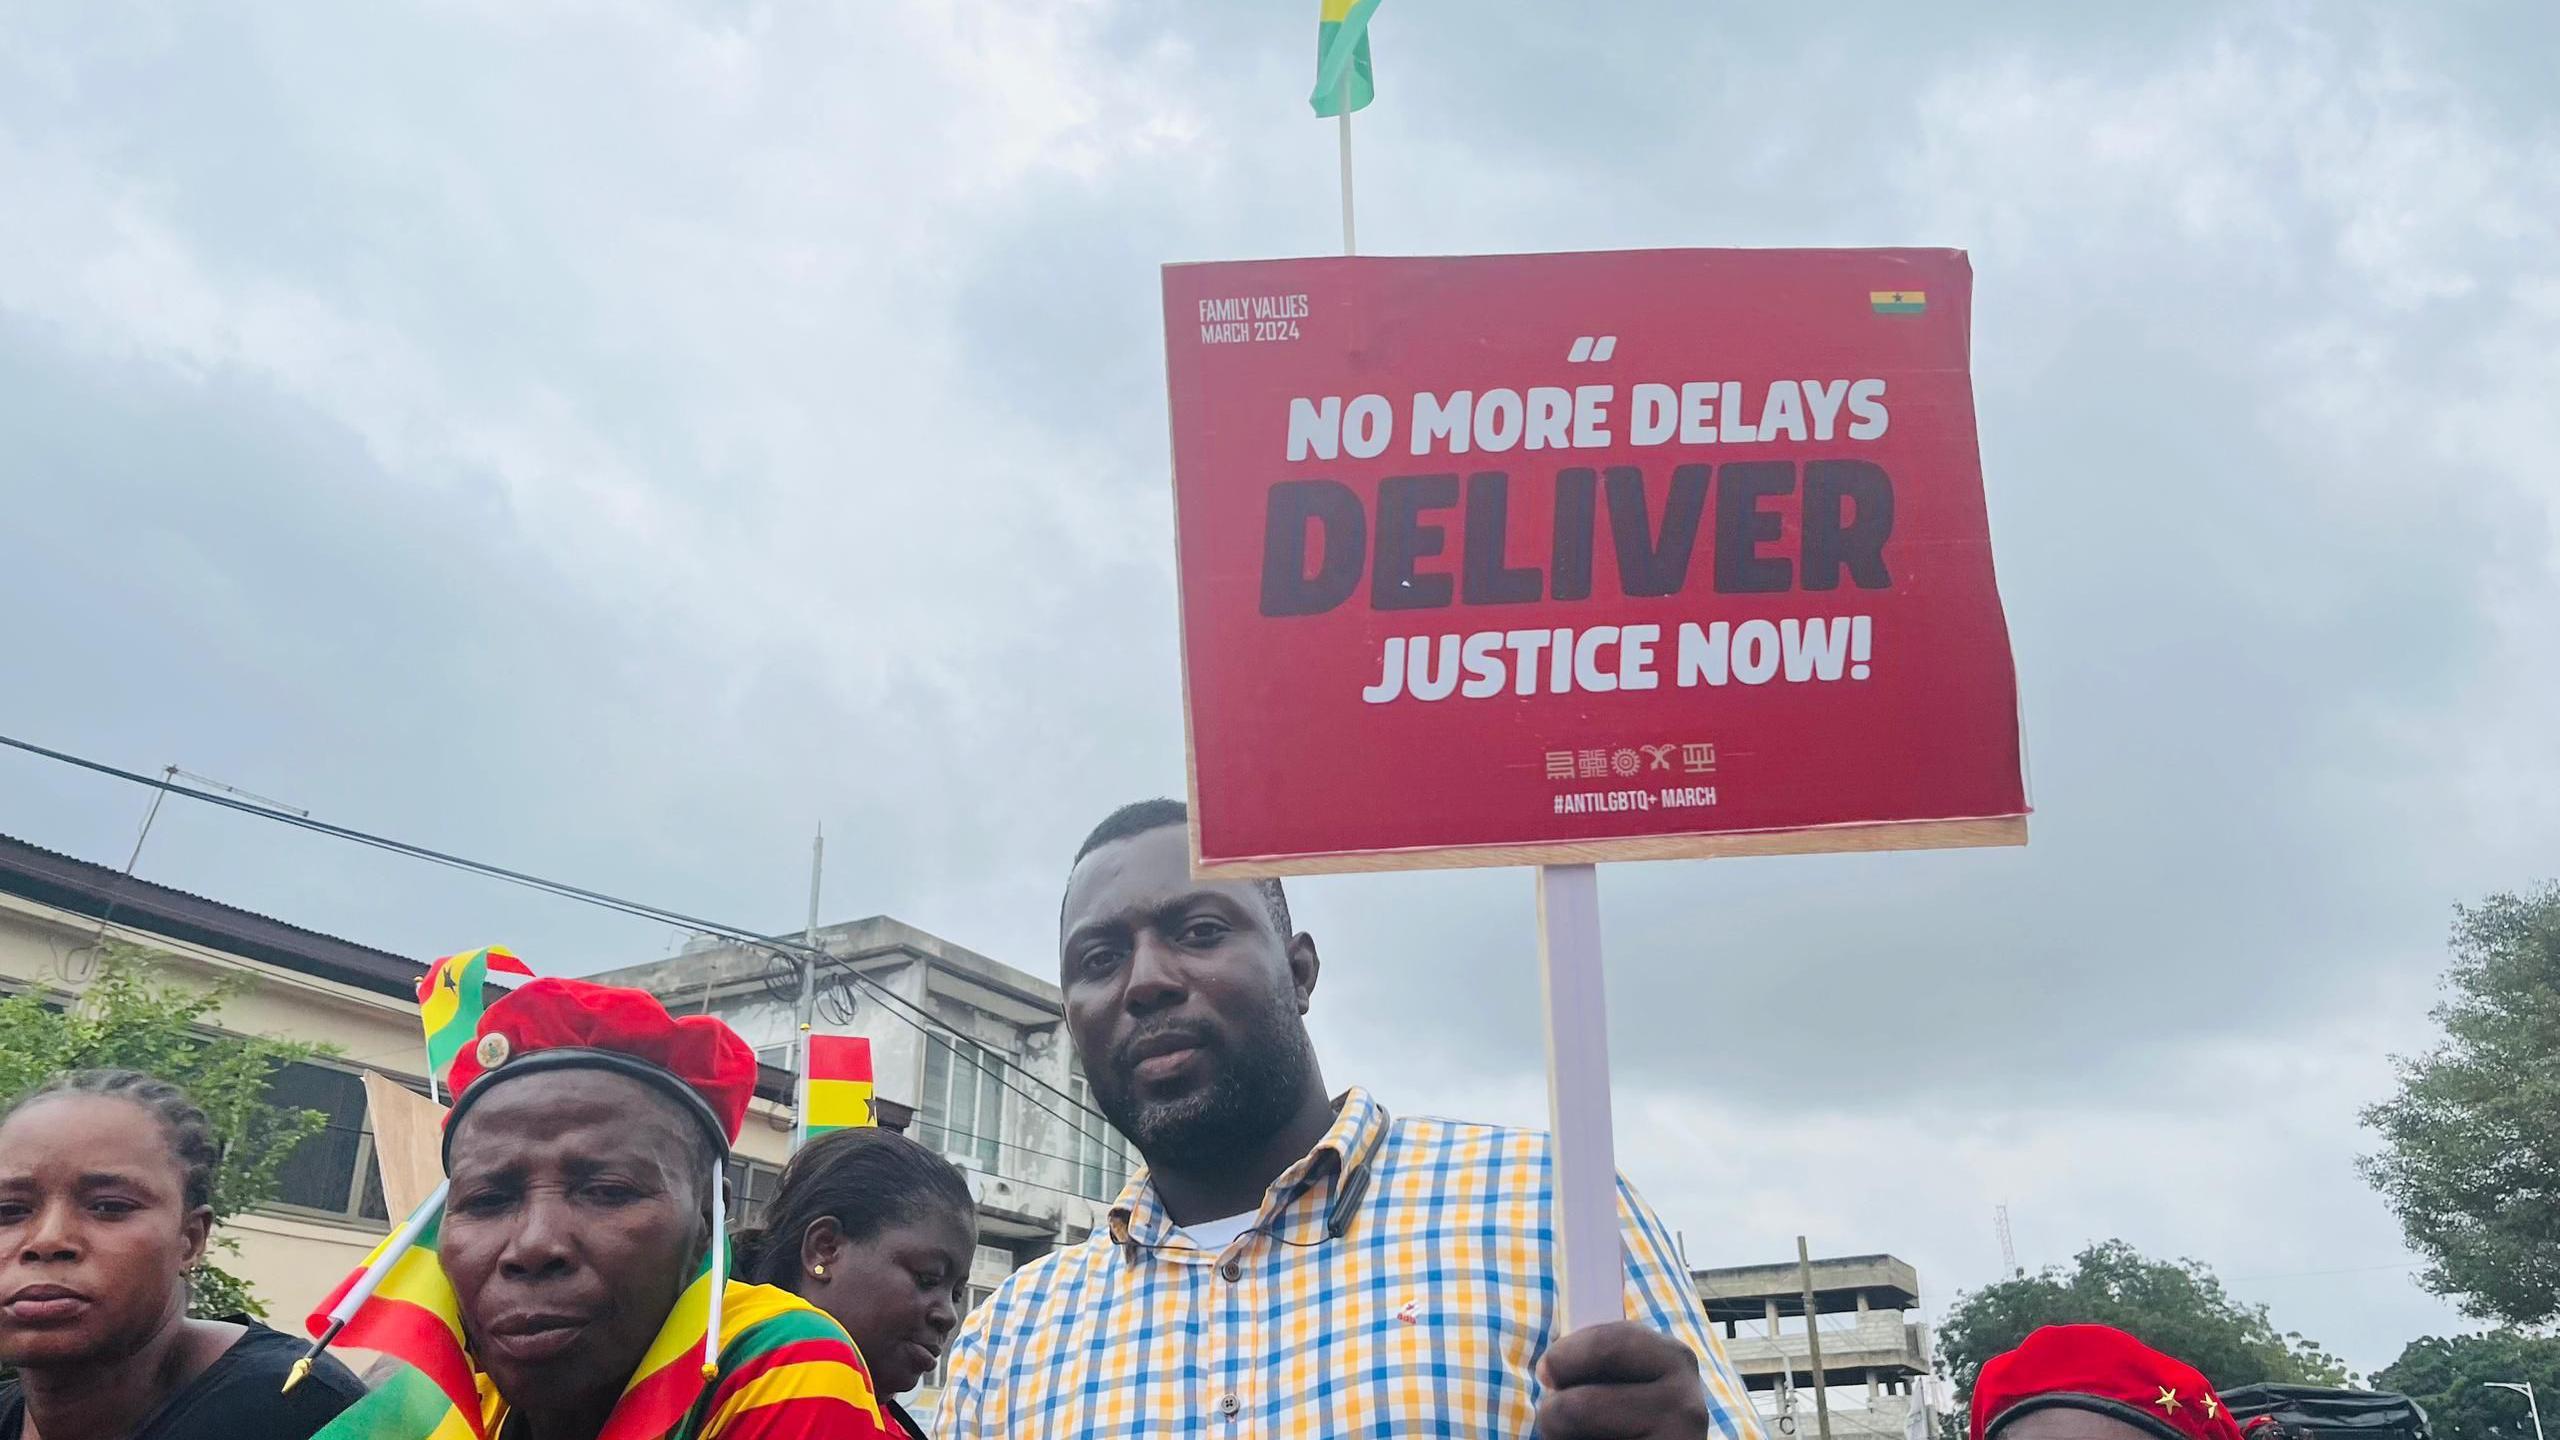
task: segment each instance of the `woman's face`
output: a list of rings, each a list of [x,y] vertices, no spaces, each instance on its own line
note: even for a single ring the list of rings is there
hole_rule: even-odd
[[[803,1238],[800,1294],[839,1320],[853,1340],[881,1393],[894,1396],[913,1388],[934,1368],[960,1319],[975,1239],[971,1216],[943,1208],[907,1223],[888,1226],[861,1243],[845,1241],[831,1217],[816,1221]]]
[[[576,1068],[514,1079],[477,1102],[452,1140],[450,1198],[440,1226],[439,1258],[454,1287],[474,1356],[512,1406],[527,1413],[609,1413],[701,1261],[705,1236],[704,1183],[687,1161],[698,1156],[683,1127],[694,1123],[641,1081],[598,1070]]]
[[[209,1208],[186,1204],[184,1174],[159,1117],[126,1098],[70,1093],[38,1099],[0,1125],[0,1363],[35,1369],[109,1362],[136,1352],[183,1313],[183,1273],[202,1256],[213,1216]]]

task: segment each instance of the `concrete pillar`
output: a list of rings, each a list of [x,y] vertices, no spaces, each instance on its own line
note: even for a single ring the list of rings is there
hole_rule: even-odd
[[[1764,1298],[1765,1313],[1770,1339],[1776,1342],[1780,1337],[1780,1307],[1776,1298]]]
[[[1872,1408],[1876,1403],[1879,1391],[1877,1374],[1872,1368],[1866,1372],[1867,1403]],[[1863,1309],[1863,1297],[1861,1297],[1861,1309]]]

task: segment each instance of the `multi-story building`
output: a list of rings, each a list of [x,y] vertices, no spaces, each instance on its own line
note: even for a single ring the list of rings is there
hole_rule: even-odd
[[[1913,1266],[1887,1254],[1812,1260],[1813,1322],[1819,1332],[1821,1367],[1834,1440],[1904,1440],[1915,1403],[1926,1409],[1932,1387],[1928,1325],[1910,1314],[1918,1305],[1919,1280]],[[1692,1271],[1693,1283],[1709,1322],[1720,1326],[1729,1356],[1762,1410],[1765,1428],[1778,1440],[1817,1440],[1813,1338],[1807,1331],[1804,1277],[1797,1261]]]

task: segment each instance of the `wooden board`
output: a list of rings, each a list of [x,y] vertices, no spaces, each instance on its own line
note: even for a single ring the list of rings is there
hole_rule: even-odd
[[[362,1077],[375,1140],[375,1152],[388,1211],[395,1221],[412,1213],[444,1179],[441,1163],[441,1139],[445,1109],[379,1073],[368,1072]]]

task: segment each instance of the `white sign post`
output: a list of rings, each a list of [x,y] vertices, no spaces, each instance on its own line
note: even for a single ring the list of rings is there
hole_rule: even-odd
[[[1624,1319],[1622,1263],[1618,1223],[1604,977],[1602,967],[1596,866],[1548,865],[1538,870],[1538,903],[1549,1084],[1549,1115],[1555,1170],[1556,1224],[1564,1331]]]

